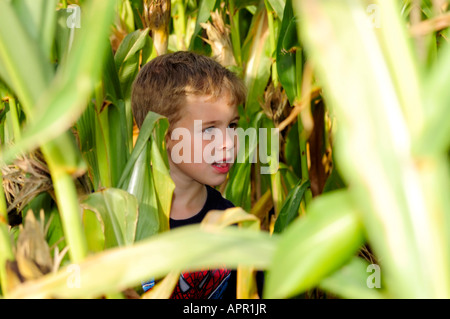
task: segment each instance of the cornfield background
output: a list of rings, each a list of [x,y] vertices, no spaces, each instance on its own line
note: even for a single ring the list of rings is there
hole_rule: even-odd
[[[450,90],[449,0],[173,0],[69,1],[47,0],[0,0],[0,120],[2,192],[0,196],[0,270],[1,296],[9,298],[121,298],[128,287],[137,289],[142,298],[168,298],[181,270],[225,265],[238,269],[238,298],[338,297],[343,298],[450,298],[450,127],[448,113]],[[222,214],[212,212],[201,225],[167,231],[173,185],[170,179],[163,137],[168,127],[167,119],[150,112],[139,132],[134,126],[130,105],[131,85],[141,66],[161,53],[188,49],[213,57],[243,77],[248,89],[247,102],[239,108],[241,128],[279,128],[280,149],[263,158],[255,141],[247,143],[246,162],[234,165],[225,184],[218,189],[238,207]],[[256,269],[265,271],[264,294],[258,297],[253,276]],[[144,294],[135,287],[148,278],[161,279],[155,288]],[[259,174],[261,167],[269,167],[273,174]],[[225,227],[237,223],[241,227]]]

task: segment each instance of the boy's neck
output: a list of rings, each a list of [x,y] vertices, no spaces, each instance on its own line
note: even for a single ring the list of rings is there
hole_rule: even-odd
[[[179,220],[182,219],[187,219],[197,214],[203,207],[206,201],[207,197],[207,190],[205,185],[198,182],[194,180],[185,180],[178,178],[177,174],[174,174],[172,169],[171,172],[171,176],[175,184],[175,187],[173,195],[170,216],[170,218]]]

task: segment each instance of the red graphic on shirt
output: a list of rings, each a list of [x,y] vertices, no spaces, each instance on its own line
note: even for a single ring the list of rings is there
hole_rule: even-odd
[[[231,271],[227,269],[218,269],[214,270],[209,270],[187,273],[182,273],[180,276],[179,281],[170,299],[203,299],[216,298],[218,293],[220,295]]]

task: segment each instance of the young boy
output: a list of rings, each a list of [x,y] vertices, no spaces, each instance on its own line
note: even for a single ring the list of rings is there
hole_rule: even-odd
[[[232,132],[237,126],[239,118],[237,107],[245,101],[246,90],[242,81],[234,74],[212,59],[192,52],[181,51],[160,56],[147,63],[140,71],[133,85],[132,98],[132,107],[136,122],[140,128],[148,112],[152,111],[168,117],[169,129],[166,141],[171,177],[175,184],[170,216],[170,229],[196,223],[200,223],[209,210],[223,210],[235,206],[212,187],[223,183],[231,166],[236,158],[237,150],[237,136]],[[171,298],[233,298],[235,294],[235,273],[227,269],[217,269],[182,274]],[[144,284],[144,290],[151,288]]]

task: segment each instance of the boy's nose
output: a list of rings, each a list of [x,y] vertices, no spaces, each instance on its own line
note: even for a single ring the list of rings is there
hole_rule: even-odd
[[[224,138],[223,139],[222,146],[221,144],[220,149],[225,150],[229,150],[235,147],[235,133],[233,129],[226,128],[225,132],[223,135]]]

